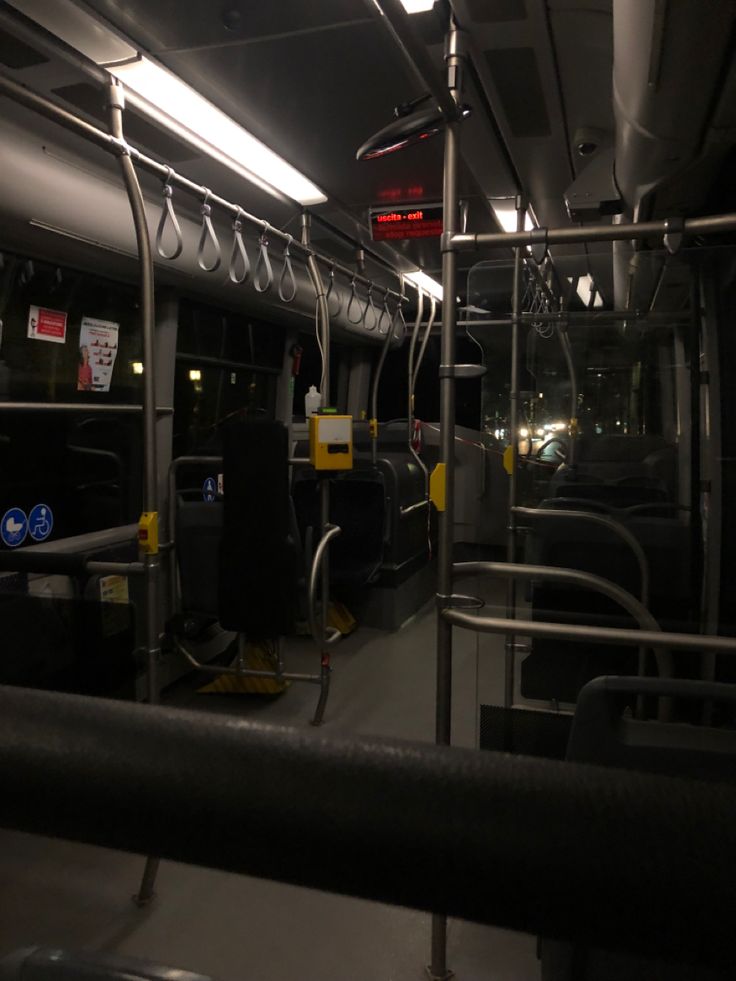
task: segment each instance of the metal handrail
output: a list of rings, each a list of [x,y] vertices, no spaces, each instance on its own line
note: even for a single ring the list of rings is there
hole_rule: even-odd
[[[289,672],[281,670],[272,671],[246,668],[241,666],[215,665],[203,662],[194,656],[178,637],[174,637],[174,644],[177,649],[194,669],[219,676],[224,674],[228,674],[243,678],[262,678],[280,681],[299,681],[317,684],[321,684],[321,675],[296,672]]]
[[[0,72],[0,92],[16,102],[54,122],[115,156],[126,156],[143,169],[200,198],[209,190],[179,173],[171,167],[150,157],[124,140],[108,133],[89,123],[60,106],[56,102],[21,84],[7,74]],[[348,278],[367,286],[374,282],[365,276],[355,272],[333,258],[318,252],[296,240],[292,240],[292,247],[306,259],[312,257],[327,268],[333,268]],[[238,205],[210,191],[209,203],[231,216],[263,228],[267,225],[265,221],[247,212]],[[289,234],[277,228],[268,225],[268,233],[283,242],[289,241]],[[80,64],[84,71],[94,70],[96,65],[79,55]],[[389,289],[388,293],[402,304],[409,298],[402,293]],[[10,21],[10,31],[17,31],[16,25]],[[292,200],[283,196],[285,203],[294,204]],[[2,20],[7,22],[8,16],[3,12]]]
[[[503,633],[513,632],[528,636],[549,639],[566,639],[575,642],[595,642],[614,645],[648,646],[665,645],[668,649],[707,652],[736,655],[736,638],[713,635],[679,633],[675,632],[589,626],[574,624],[563,625],[544,621],[518,620],[503,618],[470,616],[451,608],[441,610],[442,617],[450,623],[463,628],[485,633]]]
[[[605,241],[643,240],[649,238],[662,237],[668,233],[668,220],[654,220],[610,225],[578,225],[538,230],[544,232],[547,245],[565,245]],[[448,246],[457,251],[474,251],[480,248],[501,248],[517,246],[534,246],[534,231],[519,231],[517,232],[452,234]],[[736,230],[736,212],[710,216],[690,218],[683,220],[682,233],[687,236],[722,234]]]
[[[526,517],[538,517],[556,519],[563,517],[570,517],[605,527],[616,535],[628,545],[634,553],[638,563],[641,577],[641,585],[640,598],[643,605],[648,607],[650,583],[648,559],[640,543],[630,530],[614,518],[609,516],[587,511],[543,508],[516,507],[512,509],[516,514]]]
[[[316,618],[316,593],[317,579],[330,542],[341,533],[341,528],[336,525],[328,524],[320,541],[315,551],[310,572],[308,587],[308,616],[310,631],[317,644],[331,644],[341,637],[340,632],[334,628],[326,628],[324,634],[318,629]]]
[[[463,918],[592,946],[642,951],[680,961],[711,961],[732,969],[736,790],[730,785],[567,762],[359,736],[319,734],[205,712],[144,705],[0,686],[0,823],[2,827],[171,859]]]
[[[57,402],[10,401],[0,400],[0,412],[38,412],[124,414],[141,414],[144,407],[140,404],[123,404],[75,402],[71,403]],[[159,415],[173,415],[174,411],[173,407],[160,406],[155,408],[155,412]]]
[[[607,579],[580,570],[511,563],[481,562],[453,563],[452,572],[454,578],[464,575],[491,575],[514,580],[521,579],[563,583],[589,589],[606,596],[616,602],[636,620],[640,627],[640,631],[626,631],[638,638],[637,646],[651,646],[656,660],[660,676],[671,677],[673,669],[671,654],[662,648],[664,635],[658,623],[647,608],[629,592]],[[526,629],[530,622],[504,618],[504,623],[510,624],[509,632],[522,633],[534,636],[532,632]],[[644,643],[644,633],[655,639]],[[581,630],[587,631],[592,628],[580,626]],[[517,629],[523,624],[524,630]],[[460,626],[470,626],[465,623]]]

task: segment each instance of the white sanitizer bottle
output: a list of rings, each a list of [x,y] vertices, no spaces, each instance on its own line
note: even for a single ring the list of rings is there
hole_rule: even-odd
[[[308,418],[317,412],[321,403],[321,395],[313,384],[305,396],[305,417]]]

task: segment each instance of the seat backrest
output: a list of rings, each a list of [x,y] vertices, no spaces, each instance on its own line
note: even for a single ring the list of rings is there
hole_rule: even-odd
[[[220,548],[219,603],[219,621],[224,628],[245,633],[251,640],[268,639],[292,631],[297,600],[298,564],[296,545],[291,534],[291,513],[288,466],[288,431],[281,422],[233,417],[223,425],[223,470],[224,488],[223,531]]]
[[[585,685],[579,694],[567,752],[567,759],[641,771],[732,782],[736,782],[736,729],[639,720],[623,717],[623,709],[635,696],[675,698],[722,705],[733,715],[736,711],[736,686],[725,684],[686,680],[613,676],[597,678]]]
[[[622,716],[623,706],[639,695],[693,700],[724,705],[732,718],[736,708],[736,686],[698,681],[615,676],[597,678],[585,685],[579,694],[568,746],[567,759],[576,761],[705,780],[736,782],[736,730],[635,720]],[[630,981],[724,981],[728,975],[701,965],[674,963],[668,960],[620,952],[607,951],[540,938],[540,949],[542,981],[611,981],[622,977]],[[682,923],[683,930],[687,930],[690,924]]]

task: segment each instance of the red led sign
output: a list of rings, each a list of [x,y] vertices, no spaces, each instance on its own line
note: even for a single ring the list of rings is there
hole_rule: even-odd
[[[442,206],[437,204],[425,205],[418,204],[390,209],[372,209],[370,214],[372,238],[374,241],[437,237],[441,236],[443,231]]]

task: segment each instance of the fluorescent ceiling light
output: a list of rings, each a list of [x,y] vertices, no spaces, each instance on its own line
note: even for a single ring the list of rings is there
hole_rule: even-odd
[[[434,5],[434,0],[401,0],[403,6],[408,14],[411,14],[428,11],[432,9]]]
[[[590,302],[591,294],[595,288],[593,280],[589,273],[578,278],[577,286],[577,295],[587,308]],[[603,301],[600,293],[596,292],[593,304],[593,308],[599,308],[603,306]]]
[[[162,124],[248,180],[273,193],[274,189],[287,195],[303,205],[312,205],[325,202],[328,198],[312,182],[179,78],[146,58],[142,57],[132,63],[111,67],[110,71],[123,82],[131,96],[130,101]]]
[[[512,199],[508,201],[491,202],[492,209],[499,224],[505,232],[517,232],[517,213]],[[535,225],[528,211],[525,212],[524,231],[530,231],[534,229]]]
[[[412,273],[405,274],[405,279],[412,283],[418,288],[422,289],[441,302],[443,298],[443,290],[441,284],[420,270]]]
[[[97,64],[103,66],[124,83],[128,101],[161,125],[172,131],[203,153],[215,159],[252,183],[271,194],[285,194],[304,206],[324,203],[327,199],[323,192],[291,165],[175,75],[137,53],[136,49],[96,18],[70,0],[14,0],[12,5]]]

